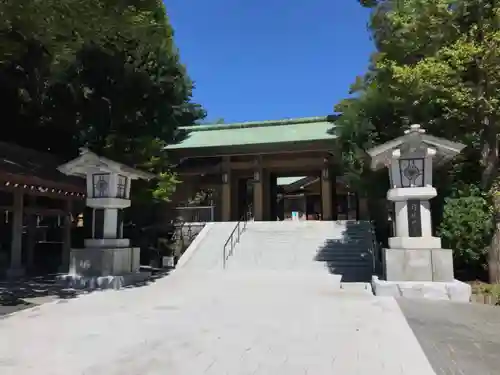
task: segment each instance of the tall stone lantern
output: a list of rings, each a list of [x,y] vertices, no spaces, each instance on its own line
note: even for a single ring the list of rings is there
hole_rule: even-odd
[[[442,249],[440,238],[433,236],[431,219],[430,200],[438,195],[432,184],[433,169],[437,168],[450,160],[462,151],[465,145],[429,135],[418,125],[412,125],[403,136],[376,147],[368,151],[372,161],[371,167],[375,170],[385,168],[389,171],[390,187],[386,198],[394,204],[395,237],[389,238],[389,248],[383,249],[382,258],[385,280],[374,277],[372,284],[376,295],[411,296],[469,301],[471,287],[454,279],[452,249]]]
[[[142,179],[149,180],[155,177],[154,175],[138,170],[100,156],[86,149],[81,149],[80,156],[58,168],[63,174],[82,177],[86,179],[87,192],[86,205],[92,209],[92,237],[84,240],[85,247],[81,249],[71,249],[69,271],[65,279],[74,283],[84,283],[87,287],[89,282],[98,286],[105,286],[109,284],[114,286],[121,285],[129,280],[135,280],[134,276],[139,276],[140,260],[140,248],[130,247],[130,240],[123,237],[123,211],[131,205],[130,194],[130,188],[133,180]]]

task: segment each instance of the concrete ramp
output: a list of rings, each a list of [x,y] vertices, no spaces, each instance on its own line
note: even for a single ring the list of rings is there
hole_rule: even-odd
[[[207,223],[179,260],[176,269],[193,270],[201,271],[216,270],[222,269],[223,263],[223,247],[237,223],[235,222],[214,222]]]

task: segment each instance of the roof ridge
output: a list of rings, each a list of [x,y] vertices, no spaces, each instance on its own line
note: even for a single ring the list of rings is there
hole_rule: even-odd
[[[279,126],[299,124],[322,122],[333,122],[330,116],[317,116],[315,117],[292,118],[277,120],[252,121],[235,123],[221,124],[213,124],[195,125],[180,127],[180,129],[187,131],[202,131],[221,130],[230,129],[251,128],[256,127]]]
[[[33,148],[28,147],[20,145],[14,142],[0,141],[0,149],[8,149],[12,151],[23,152],[25,155],[34,156],[32,155],[45,157],[50,158],[57,162],[63,162],[60,157],[48,151],[40,151]]]

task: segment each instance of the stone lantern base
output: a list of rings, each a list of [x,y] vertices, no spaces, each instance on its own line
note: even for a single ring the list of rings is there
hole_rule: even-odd
[[[76,274],[91,276],[100,276],[121,275],[139,272],[140,264],[140,248],[129,247],[125,248],[94,248],[72,249],[70,259],[70,270]]]
[[[81,249],[71,249],[70,262],[70,269],[69,273],[60,277],[60,281],[64,283],[67,287],[90,289],[106,289],[111,288],[115,289],[147,280],[151,276],[151,272],[140,272],[140,248],[130,247],[88,247]]]
[[[389,281],[426,281],[449,282],[454,280],[453,257],[452,250],[446,249],[420,249],[398,248],[388,248],[383,250],[382,257],[385,279]]]
[[[467,284],[454,279],[453,260],[452,250],[444,249],[389,248],[383,250],[382,258],[385,280],[381,280],[377,277],[372,278],[372,286],[374,294],[378,296],[421,298],[453,301],[458,302],[470,302],[471,292],[471,287]]]
[[[454,302],[462,302],[466,303],[470,302],[471,296],[471,286],[463,282],[456,280],[445,282],[423,281],[392,281],[380,280],[377,276],[373,276],[372,281],[372,288],[375,296],[401,297],[412,298],[422,298],[434,300],[446,300]]]

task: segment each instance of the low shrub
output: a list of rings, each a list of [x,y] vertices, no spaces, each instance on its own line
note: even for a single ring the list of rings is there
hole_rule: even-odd
[[[444,248],[448,248],[453,250],[455,265],[458,270],[467,270],[469,275],[477,274],[483,272],[487,265],[487,253],[494,227],[492,208],[486,196],[477,187],[474,186],[458,191],[452,196],[445,199],[445,203],[443,209],[443,217],[437,234],[441,236]]]

